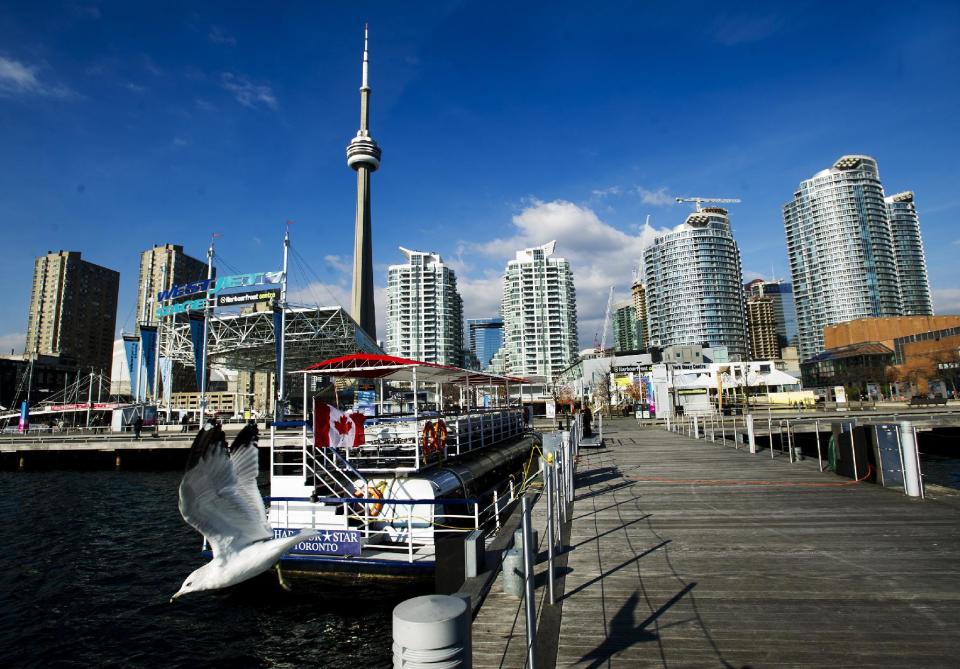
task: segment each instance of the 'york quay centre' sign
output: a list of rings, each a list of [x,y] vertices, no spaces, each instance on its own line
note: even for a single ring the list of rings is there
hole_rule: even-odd
[[[224,289],[246,287],[267,284],[282,284],[283,275],[282,271],[235,275],[201,280],[178,285],[157,294],[157,302],[166,302],[179,298],[202,293],[207,293],[205,297],[170,305],[158,306],[157,313],[158,317],[198,310],[202,310],[205,306],[208,297]]]

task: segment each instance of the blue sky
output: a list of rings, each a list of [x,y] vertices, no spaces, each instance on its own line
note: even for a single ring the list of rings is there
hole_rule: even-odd
[[[515,249],[557,238],[557,253],[571,259],[577,283],[582,343],[590,344],[602,318],[610,284],[624,297],[642,248],[657,230],[679,225],[690,208],[672,203],[676,194],[743,198],[729,209],[746,276],[788,276],[781,208],[799,183],[847,152],[874,155],[888,193],[911,189],[916,193],[937,311],[960,313],[960,275],[953,260],[960,251],[960,175],[957,124],[960,113],[960,10],[955,3],[913,3],[909,11],[875,2],[749,4],[607,2],[603,3],[373,2],[277,4],[239,3],[20,2],[0,5],[0,223],[8,248],[0,273],[7,288],[0,309],[0,349],[23,349],[33,258],[53,249],[81,250],[84,258],[122,272],[118,328],[133,326],[138,253],[154,244],[178,243],[200,258],[213,231],[224,270],[261,271],[279,268],[284,220],[293,220],[292,243],[311,269],[291,273],[295,291],[306,302],[345,301],[349,292],[355,177],[345,164],[344,147],[357,130],[362,26],[368,20],[371,32],[372,133],[384,149],[382,169],[372,177],[376,284],[383,287],[387,265],[402,260],[397,246],[438,251],[457,268],[468,316],[490,316],[498,306],[501,272]],[[382,290],[378,290],[378,324],[383,328]]]

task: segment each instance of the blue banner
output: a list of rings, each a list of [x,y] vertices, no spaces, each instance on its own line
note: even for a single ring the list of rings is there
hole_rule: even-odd
[[[141,325],[140,331],[143,350],[143,359],[146,373],[145,376],[145,388],[152,392],[154,376],[156,368],[156,353],[157,327]]]
[[[319,529],[319,534],[308,538],[294,546],[290,551],[289,555],[342,555],[359,556],[361,551],[360,533],[357,529]],[[285,528],[274,528],[274,539],[296,535],[298,530]]]
[[[136,396],[135,385],[137,378],[137,369],[138,355],[140,343],[139,337],[132,335],[123,335],[124,354],[127,362],[127,367],[129,375],[129,383],[131,395]]]
[[[163,396],[165,399],[169,399],[171,388],[172,360],[167,357],[160,357],[158,364],[158,368],[163,391]]]
[[[190,323],[191,339],[194,352],[197,389],[198,393],[202,387],[204,334],[204,320],[201,318],[191,318]]]
[[[21,410],[20,421],[18,431],[22,433],[27,431],[29,427],[29,406],[27,401],[23,401],[21,405]]]
[[[281,364],[282,353],[284,344],[283,321],[283,314],[281,310],[274,310],[273,317],[275,340],[275,346],[277,382],[279,385],[280,374],[282,373]]]

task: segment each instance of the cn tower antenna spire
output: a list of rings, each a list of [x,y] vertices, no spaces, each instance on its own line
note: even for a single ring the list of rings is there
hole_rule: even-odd
[[[362,88],[368,88],[368,65],[369,61],[368,52],[368,24],[365,24],[364,29],[364,48],[363,57],[362,80]]]
[[[357,172],[357,188],[352,300],[352,317],[357,323],[372,339],[376,339],[376,320],[373,293],[372,234],[371,215],[370,176],[380,165],[381,150],[369,133],[369,106],[371,91],[368,78],[369,62],[368,37],[368,25],[364,25],[364,46],[362,66],[362,84],[360,90],[360,128],[346,149],[348,166]]]

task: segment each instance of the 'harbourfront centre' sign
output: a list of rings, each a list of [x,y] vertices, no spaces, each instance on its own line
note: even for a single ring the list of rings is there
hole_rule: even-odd
[[[247,287],[268,284],[281,284],[283,279],[283,271],[235,275],[201,280],[184,284],[177,285],[168,290],[162,291],[157,294],[157,302],[166,302],[179,298],[202,293],[207,293],[206,297],[190,300],[175,304],[160,306],[157,310],[157,317],[161,317],[205,309],[207,298],[225,289]]]

